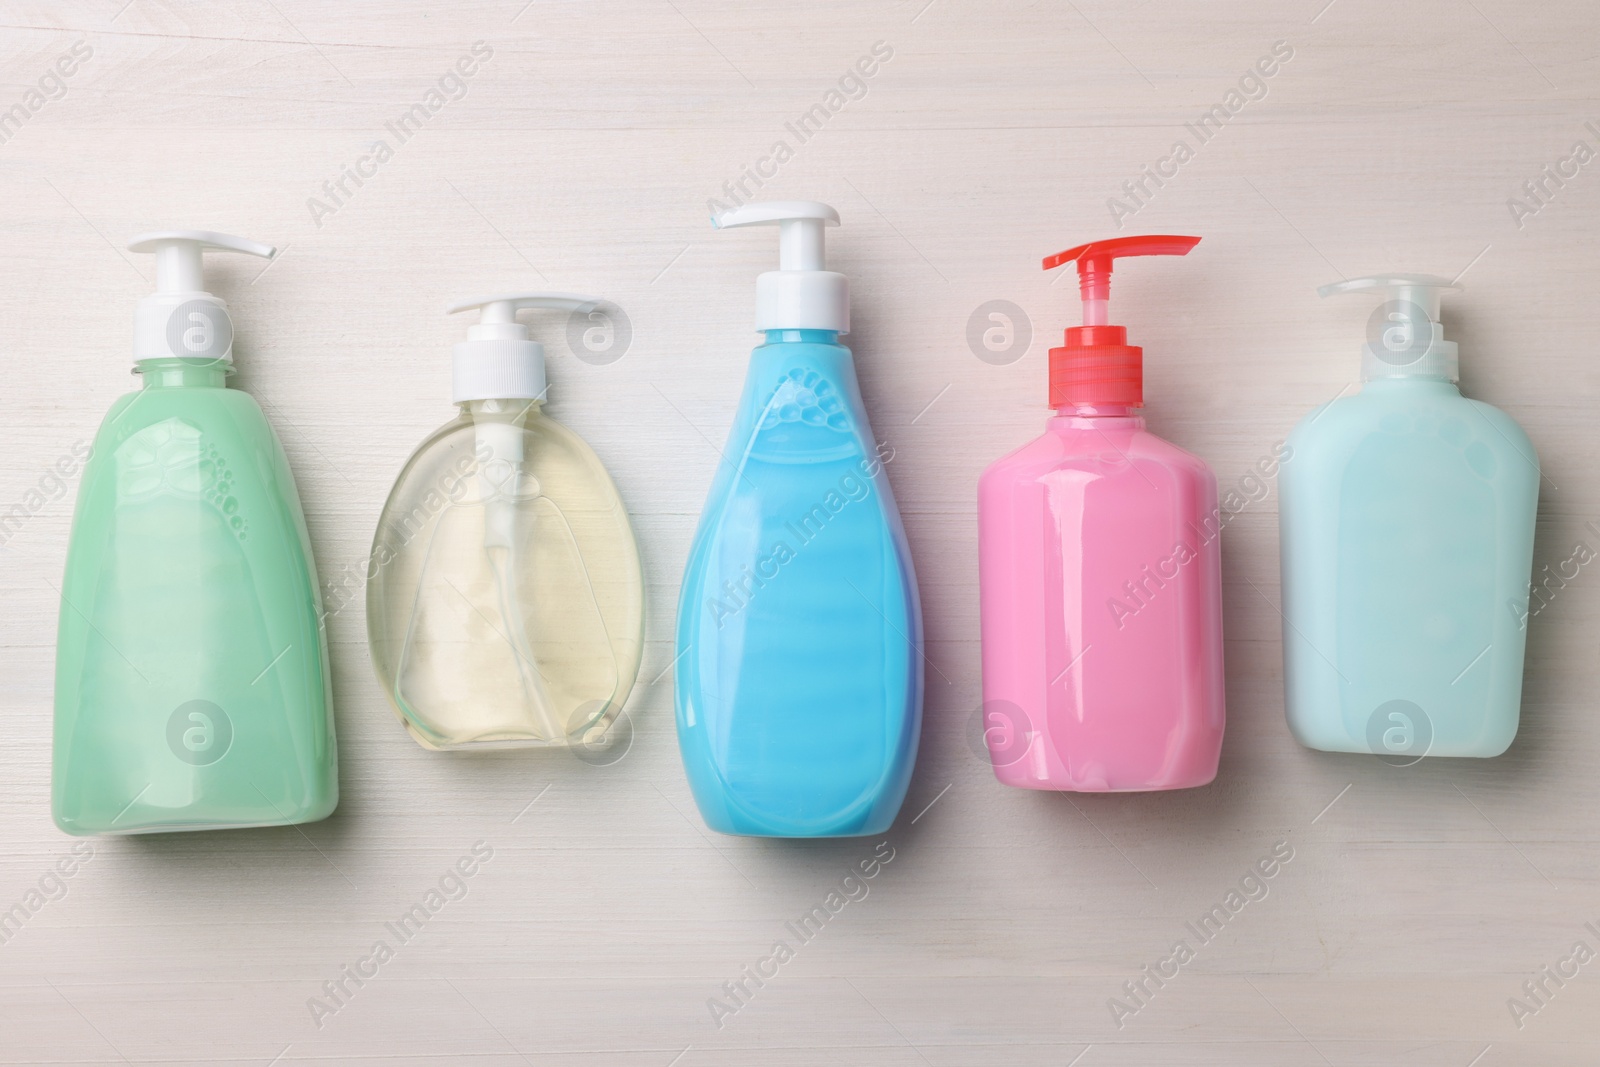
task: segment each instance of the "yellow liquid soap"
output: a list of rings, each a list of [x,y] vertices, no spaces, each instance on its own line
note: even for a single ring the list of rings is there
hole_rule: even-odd
[[[367,605],[369,643],[374,667],[400,719],[416,740],[427,748],[591,745],[604,739],[635,683],[642,654],[644,590],[637,546],[626,510],[611,478],[593,451],[577,435],[544,414],[539,400],[493,399],[464,402],[459,417],[432,434],[407,462],[384,507],[368,568]]]

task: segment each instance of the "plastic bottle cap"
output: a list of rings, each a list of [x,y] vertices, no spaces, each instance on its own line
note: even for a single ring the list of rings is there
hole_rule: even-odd
[[[1457,344],[1444,338],[1439,308],[1443,291],[1459,291],[1463,286],[1442,277],[1422,274],[1385,274],[1346,280],[1318,288],[1322,297],[1343,293],[1374,291],[1387,297],[1380,311],[1372,317],[1368,337],[1362,349],[1362,381],[1384,378],[1419,377],[1459,381],[1459,362]]]
[[[153,253],[156,257],[156,292],[140,300],[135,313],[134,359],[138,360],[175,357],[231,362],[233,330],[225,301],[205,290],[203,256],[205,250],[238,252],[270,259],[277,252],[274,247],[231,235],[199,230],[170,230],[145,234],[130,242],[127,249],[136,253]]]
[[[529,328],[515,319],[518,311],[527,308],[579,311],[590,311],[601,303],[599,299],[571,294],[547,292],[522,292],[496,295],[458,302],[447,309],[448,315],[481,308],[480,321],[468,328],[468,339],[453,346],[452,403],[492,399],[543,399],[547,387],[543,344],[530,338]]]
[[[1156,235],[1124,237],[1082,245],[1046,258],[1042,266],[1047,270],[1076,260],[1083,306],[1083,326],[1065,329],[1065,345],[1050,350],[1050,407],[1057,408],[1075,405],[1120,405],[1135,407],[1142,405],[1142,347],[1127,345],[1125,327],[1109,324],[1108,300],[1114,259],[1131,256],[1160,255],[1185,255],[1200,241],[1199,237]]]
[[[825,226],[839,226],[839,214],[828,204],[809,201],[772,201],[751,203],[712,218],[712,224],[719,229],[772,224],[779,225],[780,262],[778,271],[761,273],[757,280],[756,330],[764,331],[777,329],[811,329],[847,333],[849,329],[849,302],[848,279],[842,274],[825,270]]]

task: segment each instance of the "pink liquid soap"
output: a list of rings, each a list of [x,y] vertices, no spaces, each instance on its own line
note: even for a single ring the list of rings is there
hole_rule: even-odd
[[[1077,260],[1085,325],[1066,330],[1066,345],[1050,351],[1050,402],[1055,411],[1042,436],[990,465],[979,482],[979,533],[984,735],[998,780],[1013,787],[1082,792],[1167,790],[1206,785],[1216,776],[1224,727],[1224,690],[1217,482],[1206,462],[1145,430],[1142,406],[1142,348],[1127,345],[1125,327],[1106,324],[1112,260],[1127,255],[1186,255],[1198,237],[1151,236],[1122,238],[1081,246],[1045,260],[1046,269]]]

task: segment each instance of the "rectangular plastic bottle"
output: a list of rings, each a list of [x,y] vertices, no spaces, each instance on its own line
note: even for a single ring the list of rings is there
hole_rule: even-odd
[[[136,240],[131,250],[157,252],[158,293],[142,302],[136,322],[136,360],[143,388],[118,400],[101,425],[80,488],[64,575],[57,647],[52,796],[54,821],[69,834],[156,832],[300,823],[325,818],[337,804],[336,756],[325,640],[309,540],[286,456],[257,403],[245,393],[228,388],[232,329],[224,303],[203,291],[200,262],[203,247],[271,255],[271,248],[224,235],[179,231]]]
[[[1533,445],[1513,419],[1488,404],[1462,397],[1457,387],[1457,351],[1439,326],[1439,293],[1457,287],[1447,280],[1417,275],[1393,275],[1344,281],[1321,292],[1375,291],[1389,296],[1375,316],[1363,357],[1363,388],[1313,411],[1294,430],[1279,478],[1286,710],[1293,735],[1305,746],[1326,751],[1373,753],[1408,762],[1427,756],[1496,756],[1509,747],[1518,725],[1539,468]]]
[[[1051,350],[1051,417],[1044,435],[988,467],[979,483],[979,547],[983,690],[982,727],[996,775],[1003,784],[1034,789],[1101,792],[1179,789],[1207,784],[1217,771],[1225,722],[1217,481],[1204,461],[1146,431],[1142,413],[1142,350],[1126,344],[1126,330],[1106,323],[1111,261],[1124,255],[1187,254],[1197,237],[1130,237],[1083,246],[1045,260],[1046,268],[1078,260],[1086,325],[1068,330],[1066,346]]]

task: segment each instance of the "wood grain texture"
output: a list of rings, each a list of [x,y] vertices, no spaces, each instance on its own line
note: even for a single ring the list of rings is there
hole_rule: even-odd
[[[1224,536],[1229,723],[1220,779],[1190,794],[1067,798],[1003,790],[973,748],[979,689],[974,492],[981,467],[1041,430],[1046,348],[1078,315],[1070,286],[1036,268],[1044,254],[1115,231],[1107,205],[1280,40],[1294,57],[1127,222],[1125,231],[1204,234],[1194,256],[1129,270],[1116,313],[1147,349],[1150,425],[1237,482],[1308,409],[1351,385],[1368,306],[1317,299],[1317,284],[1382,269],[1466,275],[1446,310],[1470,394],[1504,407],[1527,427],[1545,462],[1536,561],[1559,562],[1600,518],[1595,428],[1600,162],[1586,166],[1519,228],[1506,200],[1600,124],[1599,12],[1584,0],[1034,3],[957,0],[758,5],[719,0],[366,4],[1,2],[0,110],[11,106],[78,40],[94,55],[0,150],[0,506],[39,501],[0,552],[0,706],[12,727],[0,758],[0,909],[19,901],[72,845],[48,819],[53,634],[71,501],[46,475],[126,388],[132,307],[150,287],[151,264],[118,250],[136,232],[169,225],[220,228],[283,246],[273,265],[216,256],[211,274],[236,315],[238,377],[271,415],[294,465],[324,579],[364,558],[379,507],[408,451],[447,416],[451,298],[524,287],[600,292],[625,308],[635,333],[624,359],[595,367],[551,343],[552,411],[595,445],[635,515],[649,586],[648,646],[628,756],[611,767],[526,754],[470,758],[423,752],[397,726],[369,669],[360,598],[330,619],[344,801],[332,820],[301,828],[108,841],[0,950],[0,1063],[503,1065],[987,1064],[1554,1067],[1600,1063],[1598,961],[1517,1028],[1506,1001],[1600,923],[1599,577],[1586,568],[1531,625],[1522,733],[1502,759],[1399,767],[1300,749],[1282,721],[1275,495],[1248,507]],[[930,686],[922,751],[890,865],[719,1029],[707,1007],[873,845],[717,839],[700,825],[679,764],[671,719],[671,629],[679,576],[752,342],[753,276],[773,261],[770,239],[712,233],[705,207],[879,40],[895,51],[854,99],[785,162],[762,196],[827,199],[843,214],[830,262],[852,278],[859,375],[913,544],[926,613]],[[1295,859],[1145,1007],[1118,1028],[1106,1005],[1280,840]],[[452,902],[318,1026],[307,1004],[479,839],[495,854]],[[480,39],[494,56],[335,212],[315,221],[306,204]],[[978,360],[965,339],[972,310],[1000,298],[1026,309],[1032,345],[1008,366]]]

